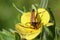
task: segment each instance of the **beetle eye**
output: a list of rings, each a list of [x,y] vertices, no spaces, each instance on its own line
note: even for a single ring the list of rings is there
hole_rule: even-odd
[[[33,10],[32,8],[32,12],[35,12],[34,8]]]

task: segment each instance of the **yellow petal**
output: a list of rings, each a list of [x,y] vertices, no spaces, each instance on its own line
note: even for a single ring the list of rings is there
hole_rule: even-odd
[[[50,23],[46,24],[47,27],[50,26],[54,25],[54,23]]]
[[[33,40],[31,39],[26,39],[29,40]]]
[[[36,29],[26,28],[19,25],[21,24],[16,24],[15,26],[17,27],[15,27],[17,31],[20,35],[22,38],[29,39],[33,39],[40,34],[42,30],[41,29],[43,28]]]
[[[39,16],[40,15],[42,23],[45,25],[49,22],[50,18],[50,16],[48,12],[48,11],[43,8],[39,8],[38,11],[39,14],[40,12]]]
[[[26,23],[30,22],[31,18],[30,20],[31,14],[31,12],[26,12],[28,13],[23,13],[23,15],[21,17],[21,22],[22,24],[26,24]]]

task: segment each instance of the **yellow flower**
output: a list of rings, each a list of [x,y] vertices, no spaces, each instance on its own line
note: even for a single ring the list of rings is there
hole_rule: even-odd
[[[34,13],[37,14],[37,11],[40,17],[41,23],[42,24],[38,24],[41,26],[37,29],[33,29],[30,23],[28,22],[32,22],[29,20],[31,20],[30,16],[31,18],[31,12],[22,13],[24,14],[21,16],[21,23],[19,23],[15,25],[17,27],[15,27],[18,33],[20,34],[21,38],[28,39],[26,40],[31,40],[38,36],[41,32],[42,30],[42,25],[44,25],[49,26],[54,24],[50,23],[49,24],[50,16],[47,10],[43,8],[40,8]],[[38,16],[37,18],[39,19]],[[35,16],[36,16],[37,15],[35,15]],[[38,21],[38,20],[37,19],[37,21]]]

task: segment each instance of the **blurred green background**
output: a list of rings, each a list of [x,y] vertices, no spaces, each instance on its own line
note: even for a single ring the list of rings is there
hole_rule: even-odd
[[[23,9],[25,6],[28,11],[31,7],[31,4],[37,4],[35,3],[39,4],[40,2],[40,0],[0,0],[0,30],[3,28],[8,30],[9,28],[13,28],[14,29],[16,23],[18,23],[17,17],[19,13],[20,14],[12,5],[12,3],[15,3],[18,8],[24,11]],[[49,0],[48,7],[50,7],[54,15],[56,22],[56,26],[59,27],[60,27],[60,0]]]

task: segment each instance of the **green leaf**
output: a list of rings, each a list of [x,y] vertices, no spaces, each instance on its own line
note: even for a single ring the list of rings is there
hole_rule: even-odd
[[[45,28],[45,32],[48,32],[46,33],[52,37],[52,33],[45,25],[44,30]]]
[[[3,31],[0,31],[0,39],[3,40],[15,40],[15,35],[8,31],[3,29]]]
[[[48,2],[48,0],[41,0],[40,7],[43,8],[47,8]]]
[[[60,28],[58,27],[56,27],[55,30],[55,40],[60,40]]]
[[[19,34],[17,33],[15,33],[15,40],[21,40],[21,38]]]
[[[23,11],[17,8],[17,6],[13,3],[12,2],[13,7],[18,11],[21,13],[23,13]]]
[[[32,10],[33,8],[36,12],[36,8],[35,5],[32,5]]]

